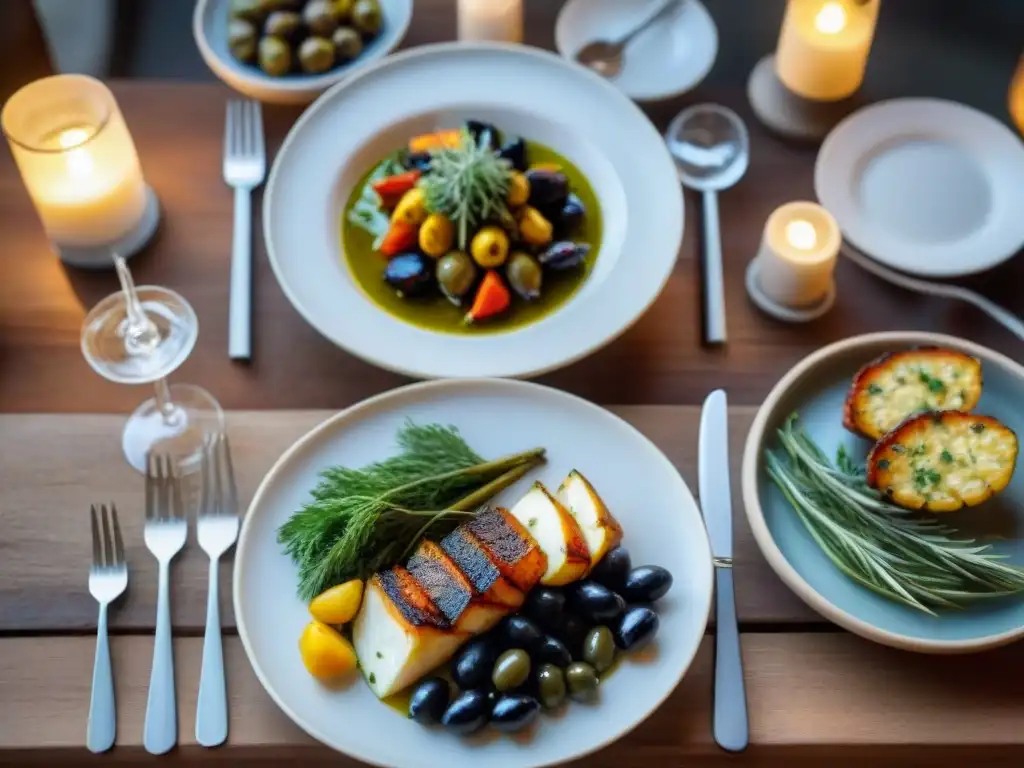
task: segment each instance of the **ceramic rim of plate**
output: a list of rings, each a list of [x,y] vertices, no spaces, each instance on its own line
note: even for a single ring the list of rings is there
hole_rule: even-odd
[[[775,541],[766,521],[759,491],[759,478],[761,455],[769,437],[766,433],[769,419],[774,413],[782,399],[811,371],[827,359],[848,353],[862,347],[873,347],[887,343],[904,345],[948,347],[961,350],[985,362],[991,362],[1004,367],[1024,382],[1024,367],[1003,354],[969,341],[944,334],[913,331],[895,331],[860,335],[833,343],[807,356],[790,369],[772,389],[756,413],[745,443],[742,462],[742,495],[747,519],[759,549],[775,573],[802,601],[822,616],[854,634],[879,643],[904,650],[937,654],[955,654],[982,651],[1010,643],[1024,636],[1024,624],[1009,631],[968,640],[931,640],[884,630],[852,615],[825,598],[806,581],[789,562]]]
[[[417,378],[527,377],[542,374],[580,360],[615,340],[636,323],[659,298],[675,267],[684,232],[684,200],[673,161],[657,129],[636,105],[605,79],[550,52],[509,44],[442,43],[410,49],[369,64],[323,94],[295,123],[274,160],[264,194],[263,229],[268,258],[281,289],[306,322],[339,347],[379,367]],[[341,165],[310,162],[307,133],[320,137],[315,144],[323,145],[324,124],[343,107],[354,113],[353,104],[379,98],[378,78],[393,78],[414,93],[418,81],[440,68],[451,68],[455,57],[460,71],[489,70],[510,71],[511,65],[558,74],[562,97],[547,96],[540,105],[526,81],[504,92],[501,102],[483,96],[479,105],[472,94],[455,101],[427,93],[420,104],[399,103],[394,116],[376,114],[358,131],[371,137],[425,115],[476,110],[504,111],[541,125],[578,149],[586,161],[553,145],[585,173],[601,204],[604,234],[594,270],[576,293],[552,313],[528,325],[500,333],[455,335],[423,330],[389,314],[364,294],[348,271],[337,235],[339,177],[350,171],[351,156],[346,154]],[[355,134],[332,146],[333,153],[364,151],[367,139]],[[278,198],[295,192],[299,176],[305,189],[315,190],[306,207],[292,197],[278,205]],[[616,117],[595,125],[581,104]],[[474,89],[491,93],[490,85],[479,82]],[[331,231],[322,234],[319,215]],[[604,183],[594,177],[592,168],[597,168]],[[632,141],[621,142],[624,131]]]

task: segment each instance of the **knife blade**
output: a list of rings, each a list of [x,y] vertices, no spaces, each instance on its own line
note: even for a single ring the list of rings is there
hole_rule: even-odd
[[[736,752],[746,748],[749,738],[748,716],[736,611],[732,568],[733,542],[728,440],[727,396],[724,390],[716,390],[707,397],[702,410],[699,433],[698,491],[714,559],[716,588],[716,638],[713,725],[715,741],[725,750]]]

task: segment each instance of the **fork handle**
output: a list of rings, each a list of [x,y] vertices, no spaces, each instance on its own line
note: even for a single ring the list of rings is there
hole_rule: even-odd
[[[219,571],[218,558],[210,559],[207,613],[196,718],[196,738],[198,743],[205,747],[215,747],[226,741],[228,730],[227,698],[219,610],[218,581]]]
[[[169,591],[169,562],[160,562],[159,572],[158,603],[153,659],[144,726],[144,746],[150,754],[162,754],[174,747],[177,739],[177,721]]]
[[[115,696],[108,639],[107,604],[100,604],[99,611],[93,678],[87,729],[87,748],[94,753],[104,753],[114,745],[116,733],[116,717]]]
[[[233,237],[230,282],[229,307],[229,358],[237,360],[248,360],[251,356],[251,312],[252,290],[252,210],[250,189],[237,187],[235,191]]]

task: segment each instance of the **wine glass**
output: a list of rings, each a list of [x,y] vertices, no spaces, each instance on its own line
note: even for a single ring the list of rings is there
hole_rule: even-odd
[[[114,262],[122,290],[103,299],[89,313],[83,322],[81,344],[83,355],[94,370],[108,380],[124,384],[155,384],[155,396],[142,403],[129,417],[122,436],[123,450],[130,465],[140,472],[145,472],[148,454],[158,452],[171,456],[183,473],[199,467],[206,436],[223,430],[223,411],[214,397],[202,388],[186,384],[168,385],[166,378],[186,360],[194,347],[198,334],[198,320],[192,307],[180,294],[159,286],[136,287],[124,259],[115,253]]]

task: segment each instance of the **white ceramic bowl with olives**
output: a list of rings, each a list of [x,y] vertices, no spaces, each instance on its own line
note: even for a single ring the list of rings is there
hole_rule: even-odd
[[[239,92],[267,103],[305,104],[367,62],[381,58],[396,48],[405,35],[412,13],[412,0],[197,0],[193,19],[193,33],[204,61],[220,79]]]

